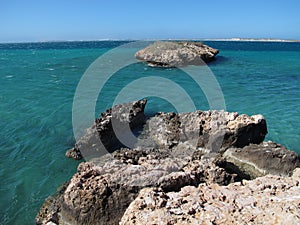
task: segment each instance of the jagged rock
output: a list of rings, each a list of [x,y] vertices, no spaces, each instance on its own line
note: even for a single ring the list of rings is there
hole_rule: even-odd
[[[75,145],[75,147],[67,151],[66,156],[76,159],[81,159],[83,151],[86,158],[98,157],[121,147],[144,147],[173,148],[180,144],[185,143],[195,150],[199,147],[205,148],[215,152],[231,147],[243,147],[252,143],[261,143],[267,133],[267,127],[265,119],[262,115],[246,116],[248,115],[238,115],[238,113],[232,113],[221,111],[198,111],[187,113],[158,113],[146,121],[144,111],[146,100],[142,100],[132,103],[117,105],[103,113],[100,118],[95,121],[94,125],[87,129],[85,134]],[[141,126],[146,123],[143,129],[143,134],[144,138],[133,140],[137,142],[125,145],[119,140],[120,135],[127,140],[131,140],[125,136],[134,129]],[[119,136],[115,136],[117,131]]]
[[[265,213],[268,220],[271,216],[271,210],[277,211],[280,215],[278,221],[285,217],[294,219],[294,214],[286,208],[288,195],[292,196],[291,201],[293,205],[296,199],[290,182],[297,180],[294,184],[297,191],[300,173],[297,169],[292,178],[275,177],[259,178],[252,183],[248,183],[242,179],[250,179],[254,178],[244,165],[245,161],[256,163],[257,167],[271,174],[289,175],[293,169],[299,165],[299,156],[274,143],[265,143],[261,144],[267,132],[266,120],[260,115],[249,116],[221,111],[200,111],[179,114],[171,113],[159,113],[147,120],[133,148],[123,148],[115,149],[115,145],[120,144],[112,124],[116,122],[118,130],[122,134],[143,124],[145,120],[144,110],[146,99],[128,104],[118,105],[105,112],[76,144],[75,148],[67,154],[78,158],[82,155],[93,156],[101,151],[97,143],[100,139],[106,148],[113,153],[91,158],[90,162],[81,163],[78,167],[78,171],[72,178],[68,185],[56,195],[46,200],[36,218],[36,223],[40,225],[53,224],[63,225],[68,224],[80,225],[85,224],[105,224],[109,225],[118,224],[122,218],[121,224],[151,224],[155,223],[172,224],[198,224],[203,222],[210,224],[229,224],[233,221],[243,222],[243,218],[237,211],[244,212],[247,219],[250,214],[248,202],[254,205],[254,214],[250,221],[265,221],[259,213]],[[279,207],[274,206],[272,200],[268,206],[262,207],[263,201],[254,203],[250,201],[256,198],[264,199],[270,185],[276,190],[282,190],[277,197],[282,199]],[[261,192],[256,189],[263,181],[267,186],[262,186]],[[280,185],[285,182],[289,185],[287,189]],[[253,197],[249,193],[253,188]],[[249,202],[246,196],[251,196]],[[233,155],[236,161],[231,160]],[[240,203],[244,197],[245,202]],[[258,210],[255,205],[259,206]]]
[[[57,224],[59,219],[58,218],[58,214],[60,211],[60,205],[61,197],[63,196],[49,196],[45,201],[39,211],[35,221],[37,225],[47,225],[52,222],[53,223]]]
[[[83,158],[83,157],[78,147],[74,147],[74,148],[67,150],[65,154],[66,157],[71,158],[77,160],[79,160]]]
[[[146,123],[146,126],[148,130],[148,135],[159,147],[164,148],[171,148],[178,144],[180,139],[180,122],[179,115],[172,112],[170,113],[158,113],[153,117],[149,119]]]
[[[265,142],[260,144],[252,144],[243,148],[231,148],[226,151],[223,156],[220,160],[219,165],[228,169],[234,170],[236,173],[240,173],[249,178],[254,178],[268,174],[287,176],[291,175],[293,171],[296,167],[300,167],[300,156],[296,153],[287,149],[283,146],[273,142]]]
[[[75,224],[117,224],[122,214],[128,206],[134,199],[141,188],[155,185],[158,179],[174,170],[180,169],[175,161],[168,158],[162,159],[156,159],[155,155],[149,155],[139,160],[141,164],[130,164],[128,158],[125,163],[118,160],[113,160],[100,167],[91,163],[85,163],[80,165],[78,169],[78,173],[74,175],[68,187],[63,196],[62,210],[61,214],[65,221]],[[134,159],[137,157],[131,157]]]
[[[218,50],[210,47],[199,42],[155,42],[155,43],[137,52],[135,56],[138,60],[146,62],[149,66],[162,67],[180,67],[190,65],[201,65],[205,62],[211,62],[219,52]]]
[[[36,217],[35,221],[37,225],[50,225],[59,224],[59,214],[61,210],[61,205],[63,194],[65,190],[69,183],[70,182],[66,182],[62,186],[58,188],[57,192],[53,195],[48,197],[43,204],[38,213]]]
[[[295,225],[300,223],[300,207],[299,209],[300,201],[299,193],[300,191],[299,180],[300,169],[296,169],[294,177],[283,177],[271,175],[261,177],[251,181],[245,181],[222,186],[214,183],[210,184],[202,183],[199,187],[189,186],[185,186],[178,192],[166,192],[159,188],[146,188],[141,190],[138,196],[130,205],[121,219],[120,225],[155,224],[176,224],[180,225],[189,224],[270,224],[288,224]]]
[[[264,139],[267,132],[267,127],[265,119],[262,115],[246,116],[248,115],[238,115],[238,113],[232,113],[221,111],[194,111],[196,112],[178,114],[170,113],[160,113],[149,119],[147,123],[150,130],[149,134],[157,144],[159,146],[165,148],[171,148],[181,142],[187,142],[195,148],[202,147],[218,153],[221,148],[225,149],[232,146],[235,147],[243,147],[252,143],[261,143]]]
[[[131,202],[135,199],[141,189],[147,187],[158,187],[164,190],[178,190],[187,185],[192,185],[196,186],[200,183],[205,182],[216,182],[222,184],[227,184],[235,181],[236,175],[227,173],[224,169],[215,165],[213,157],[204,158],[200,157],[191,156],[184,158],[177,157],[177,154],[171,154],[169,149],[162,149],[158,150],[152,149],[145,150],[139,149],[121,149],[106,157],[99,158],[92,162],[81,163],[78,168],[78,172],[73,176],[65,191],[61,194],[59,201],[51,202],[55,205],[48,205],[41,210],[45,212],[47,208],[49,214],[40,213],[36,220],[41,224],[46,224],[54,215],[57,218],[56,223],[61,224],[67,223],[74,224],[118,224],[122,215]],[[52,209],[58,209],[57,211]]]
[[[126,136],[122,138],[125,139],[127,134],[138,127],[142,126],[144,123],[146,118],[144,114],[144,110],[147,100],[143,99],[138,101],[133,102],[124,104],[116,105],[102,113],[100,118],[97,118],[92,126],[86,130],[85,134],[81,137],[75,145],[75,147],[71,149],[66,152],[66,156],[75,159],[80,159],[83,157],[88,158],[99,157],[106,154],[107,152],[111,152],[123,146],[123,143],[120,142],[120,135]],[[118,137],[116,133],[119,135]]]

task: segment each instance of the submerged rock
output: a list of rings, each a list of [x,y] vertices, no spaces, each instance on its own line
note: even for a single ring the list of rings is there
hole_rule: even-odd
[[[150,66],[161,67],[180,67],[190,65],[201,65],[206,62],[210,62],[210,61],[214,60],[219,51],[216,49],[210,47],[199,42],[155,42],[155,43],[137,52],[134,56],[139,60],[145,62]]]

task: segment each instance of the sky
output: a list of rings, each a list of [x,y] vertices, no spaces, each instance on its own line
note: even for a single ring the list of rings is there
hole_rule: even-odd
[[[215,0],[211,1],[205,0],[123,0],[28,0],[0,0],[0,42],[18,42],[41,41],[68,40],[128,39],[176,39],[231,38],[268,38],[291,39],[300,39],[300,0]]]

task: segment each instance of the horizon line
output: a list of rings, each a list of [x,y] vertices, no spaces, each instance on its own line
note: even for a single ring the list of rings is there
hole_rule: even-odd
[[[127,38],[112,38],[90,39],[83,39],[75,40],[77,39],[72,40],[68,39],[69,40],[60,39],[54,40],[50,40],[28,41],[0,41],[0,44],[16,44],[43,43],[64,42],[91,42],[100,41],[98,42],[105,41],[161,41],[193,41],[237,41],[258,42],[300,42],[300,39],[291,39],[269,38],[247,38],[234,37],[230,38],[145,38],[141,39]]]

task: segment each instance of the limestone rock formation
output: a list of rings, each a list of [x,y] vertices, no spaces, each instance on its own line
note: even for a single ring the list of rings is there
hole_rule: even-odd
[[[137,52],[134,56],[139,60],[145,62],[150,66],[161,67],[180,67],[190,65],[201,65],[206,62],[209,62],[215,59],[215,57],[219,52],[218,50],[210,47],[199,42],[155,42],[155,43]]]
[[[296,169],[292,177],[283,177],[270,175],[249,181],[243,180],[242,182],[234,183],[224,186],[214,183],[209,184],[203,183],[197,187],[191,186],[186,186],[177,192],[166,192],[158,188],[146,188],[141,190],[138,196],[130,205],[121,219],[120,225],[155,224],[170,224],[183,225],[188,224],[192,225],[205,224],[278,224],[288,224],[295,225],[300,223],[300,195],[299,197],[300,188],[299,181],[300,169]]]
[[[178,190],[187,185],[192,185],[196,186],[200,183],[207,182],[213,182],[221,184],[227,184],[235,181],[237,175],[228,173],[227,174],[226,170],[215,165],[213,157],[205,158],[197,157],[197,151],[192,157],[182,158],[169,154],[169,149],[162,149],[158,150],[152,149],[145,150],[139,149],[122,149],[115,152],[111,155],[99,158],[92,162],[81,163],[78,168],[78,172],[73,176],[65,190],[57,197],[46,201],[36,219],[37,224],[45,224],[50,221],[59,224],[118,224],[124,212],[129,205],[136,197],[141,189],[148,187],[157,187],[163,190]]]
[[[231,168],[236,167],[233,169],[237,172],[238,168],[241,173],[250,178],[254,178],[268,174],[278,175],[285,176],[291,175],[294,169],[300,166],[300,156],[295,152],[291,151],[287,149],[283,146],[273,142],[268,141],[258,145],[256,144],[252,144],[243,148],[231,148],[224,152],[222,159],[220,160],[224,167]]]
[[[252,143],[261,143],[264,139],[267,132],[267,128],[266,121],[262,115],[249,116],[244,114],[239,116],[238,113],[232,113],[221,111],[211,110],[213,111],[198,111],[187,113],[176,114],[174,113],[160,113],[149,119],[147,122],[149,129],[149,134],[158,146],[166,148],[171,148],[181,142],[187,142],[196,148],[200,147],[208,149],[217,153],[221,148],[225,149],[229,147],[243,147]]]
[[[78,142],[75,148],[69,153],[77,156],[85,148],[84,153],[93,156],[101,150],[97,145],[99,137],[106,149],[110,149],[111,153],[104,154],[100,157],[91,157],[90,161],[79,164],[78,171],[71,179],[57,194],[47,199],[41,208],[36,218],[36,225],[63,225],[67,224],[78,225],[84,224],[103,225],[126,224],[253,224],[263,221],[283,222],[284,217],[288,223],[299,222],[299,194],[300,169],[294,171],[293,177],[289,177],[294,169],[300,166],[300,156],[273,142],[262,142],[267,132],[267,126],[264,117],[260,115],[249,116],[221,111],[199,111],[187,113],[159,113],[145,121],[144,108],[147,100],[142,100],[133,103],[118,105],[104,113]],[[120,143],[113,127],[114,120],[122,134],[143,124],[140,135],[133,148],[114,147]]]
[[[132,103],[117,105],[103,113],[100,118],[95,121],[94,125],[87,129],[85,134],[75,145],[75,147],[67,151],[66,156],[76,159],[82,159],[81,151],[84,151],[86,158],[98,157],[121,147],[137,147],[172,148],[184,143],[190,146],[194,150],[201,147],[214,152],[218,152],[230,147],[243,147],[252,143],[261,143],[267,133],[267,127],[265,119],[262,115],[257,115],[251,116],[214,110],[210,111],[198,111],[178,114],[174,113],[158,113],[153,117],[146,120],[144,113],[144,108],[147,100],[142,100]],[[140,137],[135,143],[131,143],[131,146],[126,146],[117,139],[122,135],[126,138],[126,133],[138,127],[143,131]],[[120,136],[116,136],[116,131]],[[141,126],[146,123],[144,127]]]
[[[63,190],[57,195],[46,200],[36,219],[36,224],[46,224],[51,221],[56,224],[118,224],[122,217],[123,213],[127,210],[122,220],[124,224],[147,224],[140,221],[159,221],[161,213],[168,215],[165,219],[170,219],[169,223],[176,220],[178,224],[200,223],[204,217],[213,225],[214,220],[209,221],[212,215],[199,212],[200,217],[195,217],[197,210],[202,210],[201,205],[208,203],[204,211],[208,210],[211,204],[215,204],[214,208],[220,206],[219,202],[227,199],[226,208],[238,200],[234,198],[245,192],[250,199],[261,198],[267,198],[269,194],[269,188],[264,194],[264,188],[258,193],[249,193],[253,186],[260,184],[268,186],[273,185],[275,191],[284,188],[279,181],[289,184],[289,178],[271,176],[272,180],[256,180],[254,184],[250,182],[249,187],[241,189],[248,185],[243,174],[239,173],[240,168],[235,170],[219,163],[220,153],[203,153],[202,149],[194,151],[192,155],[182,157],[179,152],[168,149],[128,149],[124,148],[90,162],[80,163],[77,172]],[[147,199],[148,193],[144,190],[150,190],[155,192],[152,196],[170,196],[165,199],[152,200],[156,203],[162,201],[159,209],[140,202],[140,199]],[[230,194],[223,196],[201,198],[213,190],[228,190],[227,184],[229,188]],[[239,205],[232,205],[234,214],[229,217],[225,213],[222,219],[234,218],[238,215],[234,213],[239,210]],[[276,205],[269,205],[270,208],[258,209],[266,214],[274,210],[279,210]],[[285,193],[293,199],[298,193],[299,189],[294,189],[290,186],[291,192]],[[169,208],[167,206],[174,196],[179,196],[175,203],[171,202]],[[300,180],[300,170],[292,176]],[[192,194],[186,199],[182,198],[187,192]],[[250,211],[245,211],[245,216],[251,217]],[[289,211],[285,216],[295,217]],[[191,211],[182,211],[181,204],[186,209]],[[229,220],[221,220],[220,224],[225,221],[229,223]],[[271,158],[266,165],[271,165]],[[184,218],[176,218],[182,214]],[[262,142],[261,149],[266,144]],[[190,200],[196,196],[196,201]],[[263,158],[269,156],[259,155]],[[182,194],[182,189],[187,191]],[[298,165],[300,160],[296,158]],[[239,191],[235,193],[237,186]],[[281,206],[287,206],[288,202]],[[186,150],[183,145],[182,151]],[[273,158],[275,164],[277,159]],[[206,198],[210,199],[209,204]],[[220,215],[225,212],[218,212]],[[238,201],[243,201],[241,197]]]
[[[66,152],[66,156],[75,159],[82,159],[82,154],[84,151],[84,157],[87,158],[99,157],[106,154],[108,152],[112,152],[117,149],[124,145],[119,141],[120,135],[126,135],[126,133],[130,132],[136,128],[143,125],[146,118],[144,114],[144,110],[147,100],[141,100],[124,104],[116,105],[105,112],[101,113],[101,117],[96,119],[93,125],[86,130],[85,135],[81,137],[79,141],[75,145],[75,147],[71,149]],[[119,136],[116,135],[117,132]]]

